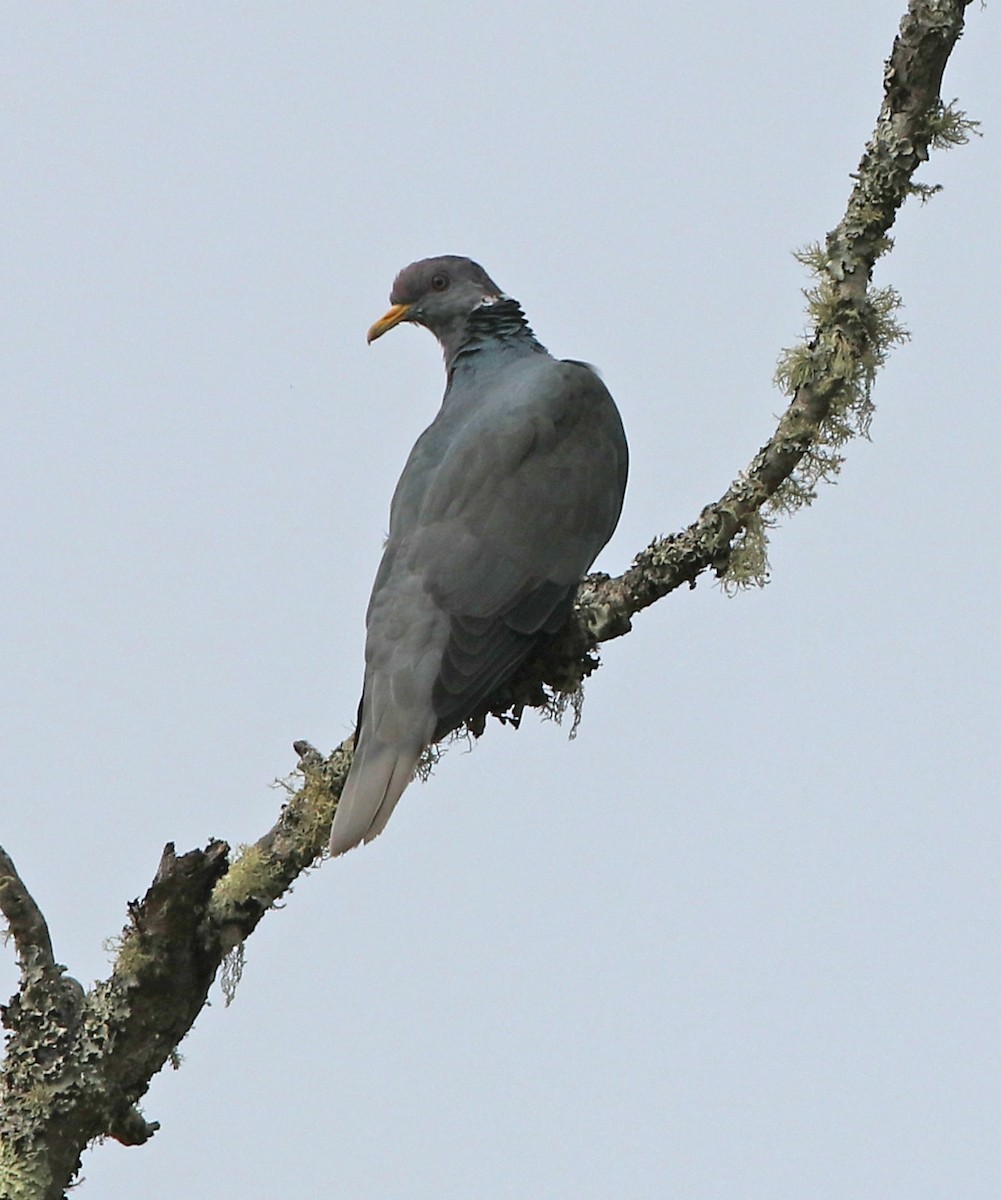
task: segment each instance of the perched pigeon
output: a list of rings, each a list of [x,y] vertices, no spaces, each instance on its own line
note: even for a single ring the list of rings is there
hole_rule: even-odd
[[[425,749],[455,729],[511,675],[542,638],[557,631],[569,617],[576,588],[617,525],[627,477],[627,447],[618,410],[596,371],[582,362],[555,360],[536,339],[518,303],[501,292],[480,266],[465,257],[443,256],[415,262],[399,273],[390,296],[392,308],[368,330],[369,343],[403,321],[425,326],[437,337],[444,351],[447,384],[441,409],[412,449],[392,500],[389,533],[367,611],[366,665],[353,762],[334,817],[329,848],[335,856],[381,833]]]

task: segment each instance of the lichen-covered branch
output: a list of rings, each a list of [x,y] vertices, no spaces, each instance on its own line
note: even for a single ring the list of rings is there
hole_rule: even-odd
[[[16,946],[22,973],[22,982],[28,982],[35,971],[51,969],[54,964],[53,950],[47,924],[40,910],[19,875],[13,862],[4,849],[0,846],[0,907]]]
[[[929,147],[964,143],[976,124],[940,100],[940,88],[946,62],[962,30],[967,0],[912,0],[884,70],[884,98],[874,131],[858,168],[845,214],[822,246],[809,247],[798,256],[814,275],[815,285],[807,294],[812,331],[807,341],[783,353],[775,380],[791,398],[775,432],[719,500],[705,508],[696,521],[681,533],[658,539],[637,556],[632,567],[619,578],[590,580],[582,592],[575,637],[593,645],[628,632],[631,617],[664,595],[710,569],[732,586],[762,581],[766,572],[764,530],[778,514],[790,514],[814,498],[816,485],[837,473],[846,441],[867,432],[872,410],[870,386],[891,347],[905,335],[894,316],[899,302],[893,290],[870,287],[875,261],[891,247],[888,235],[900,206],[909,195],[928,191],[913,180],[914,172],[928,157]]]
[[[171,1056],[203,1006],[223,953],[203,918],[213,887],[228,866],[226,843],[214,842],[207,848],[177,857],[168,845],[153,883],[143,900],[129,905],[129,922],[120,940],[113,975],[87,992],[54,961],[38,962],[2,1013],[3,1024],[10,1032],[0,1083],[0,1194],[5,1200],[58,1200],[76,1172],[83,1147],[96,1137],[110,1136],[126,1144],[142,1144],[156,1131],[156,1123],[147,1123],[136,1106],[153,1076]]]
[[[273,828],[233,857],[223,841],[179,856],[168,845],[146,896],[130,905],[111,976],[87,992],[56,963],[45,919],[7,856],[0,850],[0,908],[13,937],[21,967],[21,989],[1,1011],[9,1042],[0,1078],[0,1199],[57,1200],[72,1182],[85,1144],[101,1135],[140,1145],[157,1130],[136,1107],[154,1074],[173,1058],[225,962],[224,983],[232,989],[243,943],[270,907],[323,852],[333,813],[352,757],[350,739],[326,758],[306,743],[296,743],[300,773]],[[846,441],[866,432],[871,413],[871,381],[892,345],[902,337],[893,291],[871,288],[873,265],[887,249],[895,214],[908,195],[932,191],[912,178],[932,147],[963,142],[973,125],[939,99],[943,70],[962,29],[967,0],[911,0],[885,71],[883,105],[858,170],[845,215],[823,245],[800,254],[816,280],[808,297],[811,334],[782,356],[776,380],[790,399],[774,433],[725,492],[684,531],[653,541],[620,577],[591,576],[581,586],[573,620],[468,726],[476,735],[489,713],[515,720],[525,706],[557,707],[598,664],[594,651],[603,642],[628,632],[635,614],[710,569],[729,587],[764,581],[766,573],[766,527],[812,500],[819,483],[837,473]]]
[[[911,0],[884,71],[884,98],[874,130],[858,168],[845,214],[822,246],[810,246],[797,256],[815,278],[807,296],[811,331],[806,341],[783,352],[775,380],[790,399],[774,433],[716,503],[709,504],[686,530],[653,541],[620,577],[590,576],[579,589],[574,622],[534,660],[470,724],[478,734],[487,714],[500,715],[529,705],[560,709],[561,697],[572,696],[597,663],[594,652],[601,643],[628,633],[635,615],[681,585],[695,586],[698,576],[711,569],[728,590],[764,582],[767,576],[767,527],[813,501],[818,483],[833,479],[842,464],[844,445],[853,437],[867,435],[872,412],[871,390],[875,375],[893,345],[907,335],[895,319],[899,301],[893,289],[870,287],[875,262],[892,246],[888,235],[901,204],[912,194],[926,195],[929,189],[914,182],[913,176],[932,148],[965,143],[976,124],[941,100],[940,91],[945,64],[962,31],[967,0]]]

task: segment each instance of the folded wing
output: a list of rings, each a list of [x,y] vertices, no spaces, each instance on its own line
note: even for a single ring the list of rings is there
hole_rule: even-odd
[[[577,584],[613,531],[621,508],[627,469],[626,444],[616,407],[600,379],[585,365],[538,355],[503,378],[503,393],[480,387],[475,404],[447,393],[440,415],[415,446],[394,497],[390,533],[369,606],[365,681],[354,762],[339,803],[330,840],[337,854],[381,832],[425,748],[457,727],[507,679],[544,636],[556,632],[568,617]]]

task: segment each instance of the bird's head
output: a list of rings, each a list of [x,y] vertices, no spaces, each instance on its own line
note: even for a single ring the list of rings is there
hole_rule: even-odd
[[[463,256],[445,255],[418,261],[404,268],[395,280],[390,297],[392,308],[368,330],[367,339],[370,343],[398,324],[408,322],[424,326],[434,334],[446,349],[460,340],[470,314],[485,304],[495,303],[502,298],[502,292],[478,264]]]

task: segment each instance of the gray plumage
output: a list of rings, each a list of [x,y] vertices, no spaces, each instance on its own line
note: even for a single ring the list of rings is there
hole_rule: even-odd
[[[423,325],[438,337],[445,355],[447,386],[440,411],[412,449],[392,499],[389,534],[368,607],[365,674],[353,762],[334,817],[329,848],[338,855],[382,831],[425,749],[456,728],[511,675],[542,638],[559,630],[569,615],[577,585],[611,535],[619,517],[627,475],[627,446],[616,406],[598,375],[585,363],[555,360],[536,340],[517,302],[504,295],[476,262],[445,255],[411,264],[395,279],[389,312],[369,330],[369,342],[402,321]]]

